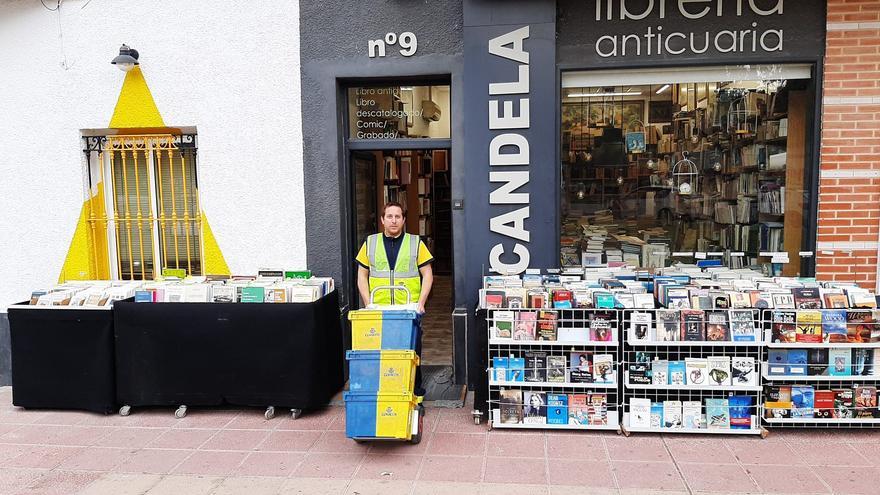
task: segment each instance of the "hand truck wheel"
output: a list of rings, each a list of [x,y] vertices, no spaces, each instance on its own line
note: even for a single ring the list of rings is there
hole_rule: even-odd
[[[266,420],[270,420],[274,418],[275,416],[275,410],[274,406],[268,406],[265,411],[264,416]]]
[[[185,417],[187,413],[187,406],[185,405],[180,405],[174,414],[177,419],[181,419]]]

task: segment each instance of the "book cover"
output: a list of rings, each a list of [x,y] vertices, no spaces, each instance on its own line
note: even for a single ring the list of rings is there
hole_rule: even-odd
[[[644,352],[635,352],[634,361],[628,364],[628,379],[630,384],[643,384],[641,385],[651,384],[650,358],[648,353]]]
[[[873,311],[855,310],[850,310],[846,312],[847,338],[847,343],[865,343],[872,342],[872,336],[873,330],[877,325],[874,318]]]
[[[593,381],[592,374],[592,370],[591,353],[581,351],[570,353],[569,365],[570,369],[569,373],[571,383],[590,383]]]
[[[611,354],[595,354],[593,357],[593,377],[594,383],[601,383],[610,384],[615,382],[614,377],[614,356]]]
[[[568,396],[565,394],[547,393],[547,424],[568,424],[569,413],[568,410]]]
[[[522,390],[501,390],[500,395],[500,418],[502,424],[519,424],[523,423],[523,411]]]
[[[733,341],[740,342],[746,341],[753,342],[758,340],[757,331],[755,324],[755,315],[752,310],[730,310],[729,315],[731,332]]]
[[[768,349],[768,375],[778,375],[782,376],[787,374],[787,367],[788,361],[787,350],[777,349]]]
[[[153,300],[154,292],[149,290],[135,290],[134,302],[139,303],[150,303],[154,302]]]
[[[828,370],[830,376],[852,376],[851,349],[831,348],[829,351],[829,366]]]
[[[773,308],[772,293],[764,291],[752,291],[750,294],[752,305],[753,308],[764,309],[769,309]]]
[[[842,294],[834,293],[830,293],[824,295],[825,304],[825,308],[838,309],[846,309],[848,305],[848,301],[846,295]]]
[[[834,409],[833,414],[835,418],[848,419],[854,417],[854,390],[850,388],[846,389],[838,389],[834,390],[835,395],[834,400]]]
[[[589,425],[607,425],[607,415],[608,411],[607,404],[607,394],[603,393],[593,393],[589,395]]]
[[[773,302],[774,308],[779,309],[796,309],[794,298],[791,293],[773,293]]]
[[[751,429],[752,425],[751,419],[754,400],[753,396],[741,395],[733,395],[728,397],[730,429]]]
[[[703,310],[683,309],[681,312],[681,328],[682,332],[681,341],[706,341],[706,328],[704,324],[705,314]]]
[[[726,312],[722,310],[714,310],[716,311],[707,312],[707,318],[708,320],[706,334],[706,340],[713,342],[728,341],[731,339],[730,328]]]
[[[789,349],[786,355],[788,363],[786,369],[786,374],[794,376],[807,376],[808,354],[806,349]]]
[[[532,289],[527,292],[527,300],[529,308],[538,309],[544,308],[548,307],[548,295],[545,291]]]
[[[493,366],[491,377],[492,381],[501,381],[499,382],[507,381],[507,372],[509,364],[509,359],[510,358],[506,357],[495,356],[492,358]]]
[[[797,314],[795,311],[785,311],[775,310],[772,314],[772,341],[776,343],[791,343],[796,342],[797,328],[796,322]]]
[[[612,340],[613,332],[613,327],[615,315],[607,312],[594,312],[589,315],[590,340],[592,341],[607,342]]]
[[[725,310],[730,308],[730,302],[729,298],[727,294],[721,291],[710,291],[709,296],[712,301],[712,307],[715,309],[723,309]]]
[[[492,312],[491,317],[491,323],[492,325],[494,338],[499,339],[510,339],[512,336],[515,314],[511,311],[499,311],[501,310]]]
[[[669,379],[668,384],[673,385],[683,386],[687,384],[686,379],[686,366],[685,361],[668,361],[668,375]]]
[[[216,303],[232,303],[236,302],[236,289],[234,286],[224,285],[213,285],[211,290],[212,294],[212,301]]]
[[[685,358],[686,376],[686,384],[697,386],[707,385],[708,375],[708,363],[706,359],[702,358]]]
[[[832,390],[816,390],[814,393],[814,418],[833,418],[834,416],[833,412],[835,408],[835,392]]]
[[[651,383],[654,385],[668,385],[668,361],[656,359],[651,362]]]
[[[830,343],[845,343],[848,341],[847,332],[847,326],[846,311],[838,309],[829,309],[823,311],[821,314],[823,342]]]
[[[651,313],[639,312],[635,312],[630,315],[629,339],[632,341],[648,341],[650,338],[650,330],[652,326],[652,317]]]
[[[731,360],[730,356],[707,356],[709,384],[716,386],[731,386],[731,371],[730,366]]]
[[[265,290],[264,287],[258,286],[246,286],[242,288],[240,303],[263,303],[264,301]],[[166,294],[170,293],[171,286],[166,290]]]
[[[813,418],[814,398],[814,390],[812,386],[791,386],[791,399],[792,403],[791,416],[793,418]]]
[[[593,303],[595,308],[600,309],[615,309],[615,299],[613,294],[608,292],[593,292]]]
[[[765,396],[765,410],[764,417],[778,419],[790,417],[790,411],[792,406],[791,399],[791,393],[790,386],[767,386]]]
[[[547,394],[543,392],[531,391],[525,391],[523,394],[523,423],[528,424],[546,424],[547,420]]]
[[[629,426],[635,428],[651,428],[652,406],[650,399],[644,398],[630,398],[629,407]]]
[[[821,309],[822,307],[821,299],[818,288],[794,288],[792,291],[795,304],[797,309],[807,309],[814,310]]]
[[[755,365],[755,358],[742,356],[732,356],[731,361],[732,385],[737,386],[753,386],[757,384],[757,373]]]
[[[682,427],[686,429],[700,429],[702,425],[701,417],[702,415],[702,404],[698,401],[682,401]]]
[[[547,372],[546,381],[553,383],[563,383],[567,381],[566,370],[567,360],[565,356],[547,356]]]
[[[535,341],[536,339],[537,313],[533,311],[522,311],[518,313],[518,318],[513,333],[513,340],[524,341]]]
[[[492,309],[504,308],[506,304],[505,298],[506,294],[504,290],[500,290],[482,289],[483,308]]]
[[[537,329],[537,340],[542,341],[557,341],[557,313],[554,311],[540,311],[538,316]]]
[[[749,294],[741,292],[729,292],[730,302],[730,309],[740,309],[749,308],[751,305],[751,299]]]
[[[523,382],[525,374],[525,359],[521,357],[508,357],[507,381],[512,382]]]
[[[707,427],[709,429],[730,429],[730,422],[729,405],[727,399],[712,398],[705,399],[706,405]]]
[[[573,307],[573,295],[571,291],[564,289],[558,289],[553,291],[552,296],[553,307],[559,309],[569,309]]]
[[[875,355],[878,350],[869,348],[854,348],[852,351],[852,365],[851,369],[853,375],[864,376],[875,376]]]
[[[546,382],[547,352],[545,351],[524,351],[525,363],[525,382]]]
[[[676,310],[658,310],[656,315],[657,317],[657,323],[656,332],[657,341],[679,341],[680,331],[679,317]]]
[[[808,375],[813,376],[819,376],[828,375],[828,368],[829,360],[828,349],[817,348],[819,349],[807,349],[808,357]]]
[[[682,405],[681,401],[673,400],[668,400],[663,402],[663,427],[675,429],[682,428]]]
[[[653,309],[656,307],[656,303],[653,294],[647,293],[636,293],[633,298],[634,300],[634,307],[640,309]]]
[[[576,425],[589,425],[589,415],[588,398],[587,394],[568,394],[568,414],[569,416],[568,423]]]
[[[821,312],[817,310],[799,310],[797,313],[797,325],[796,342],[805,343],[818,343],[822,342],[822,328],[821,324],[822,320]]]
[[[664,419],[663,415],[664,411],[663,404],[662,402],[652,402],[650,409],[650,428],[663,428],[664,423]]]

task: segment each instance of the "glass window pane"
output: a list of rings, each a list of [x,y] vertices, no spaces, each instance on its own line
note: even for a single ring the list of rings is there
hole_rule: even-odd
[[[450,138],[450,88],[447,84],[437,86],[396,86],[374,87],[353,87],[348,90],[349,139],[445,138]]]

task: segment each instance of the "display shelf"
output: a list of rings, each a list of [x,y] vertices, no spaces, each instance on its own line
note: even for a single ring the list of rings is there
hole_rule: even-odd
[[[727,347],[746,347],[759,348],[765,345],[762,341],[723,341],[721,342],[707,341],[630,341],[626,344],[633,347],[716,347],[720,348]]]
[[[604,425],[555,424],[536,424],[514,423],[502,423],[495,418],[501,417],[499,409],[493,409],[493,419],[491,423],[491,428],[517,429],[558,430],[589,430],[620,431],[620,426],[617,417],[617,410],[608,410],[608,424]]]
[[[880,381],[880,375],[778,375],[769,373],[769,363],[765,362],[762,365],[762,378],[769,382],[777,381],[784,382],[833,382],[837,381],[844,382],[873,382]],[[809,364],[798,364],[798,366],[809,366]]]
[[[763,389],[760,385],[748,386],[721,386],[703,385],[699,386],[685,385],[677,385],[629,384],[629,373],[624,371],[624,387],[633,390],[664,390],[687,391],[730,391],[735,392],[739,391],[752,392],[759,392]]]
[[[612,341],[528,341],[499,338],[489,338],[489,345],[512,345],[535,346],[564,347],[617,347],[620,345],[616,340]]]
[[[847,424],[855,424],[880,425],[880,418],[812,418],[808,417],[786,418],[768,418],[764,417],[763,422],[770,424],[781,424],[792,425],[796,424],[803,425],[824,425]]]
[[[561,382],[542,382],[510,381],[498,381],[490,380],[488,385],[499,387],[513,387],[511,388],[526,387],[557,388],[599,389],[617,389],[618,383],[583,383]],[[493,371],[489,369],[490,377]]]
[[[766,347],[773,349],[793,349],[816,348],[821,348],[825,349],[832,348],[847,348],[851,349],[860,348],[880,348],[880,342],[872,343],[797,343],[783,343],[767,342]]]
[[[730,428],[720,429],[713,429],[703,428],[699,429],[687,428],[663,428],[641,427],[633,427],[629,426],[629,413],[624,413],[621,431],[627,436],[631,433],[658,433],[681,434],[711,434],[734,435],[757,435],[766,436],[768,432],[764,429],[759,427],[754,427],[757,423],[758,418],[753,414],[752,421],[753,428],[749,429],[734,429]]]

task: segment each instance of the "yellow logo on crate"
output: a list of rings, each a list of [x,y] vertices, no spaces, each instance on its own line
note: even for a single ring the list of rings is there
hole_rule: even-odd
[[[357,350],[377,350],[381,349],[382,339],[382,326],[381,313],[377,313],[376,318],[359,318],[351,320],[352,325],[351,329],[352,335],[352,349]]]
[[[384,395],[380,393],[377,397],[376,436],[378,437],[391,438],[408,439],[412,436],[411,428],[414,403],[398,394]]]
[[[383,374],[383,376],[388,377],[399,377],[400,375],[395,368],[391,367],[389,367],[387,371]]]
[[[389,406],[386,409],[382,414],[382,416],[387,417],[396,417],[397,413],[393,410],[393,408]]]

